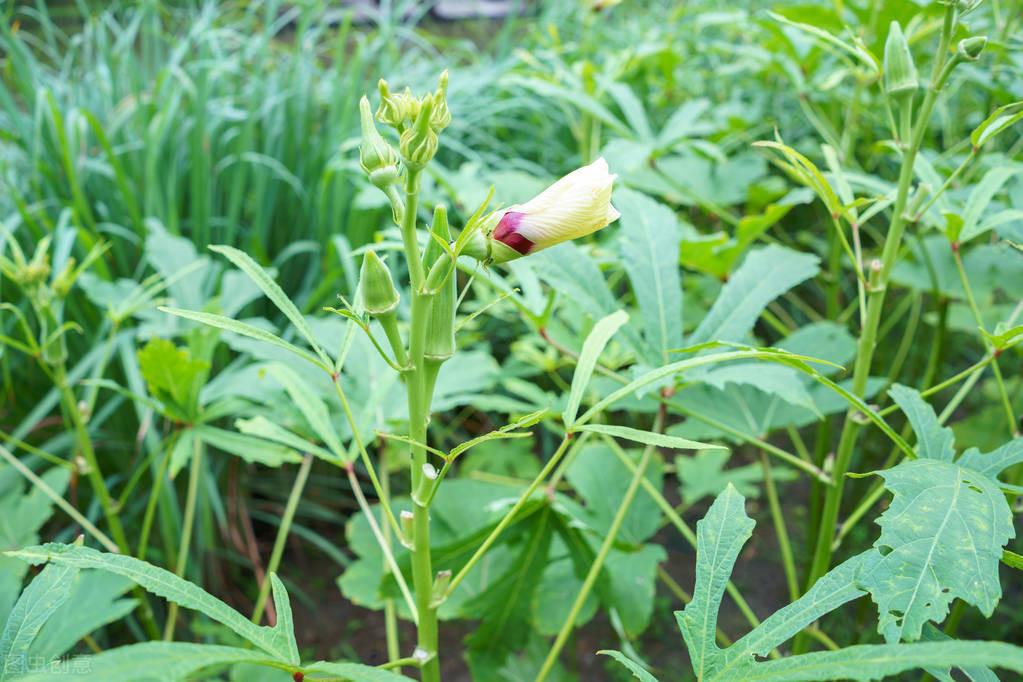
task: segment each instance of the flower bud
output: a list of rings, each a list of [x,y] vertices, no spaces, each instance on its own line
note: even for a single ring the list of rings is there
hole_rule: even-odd
[[[406,166],[412,170],[420,170],[426,166],[436,153],[438,148],[438,136],[429,123],[433,112],[433,98],[430,94],[423,98],[417,117],[413,125],[402,132],[400,140],[400,149],[402,158]]]
[[[452,117],[447,104],[447,94],[449,74],[445,69],[441,74],[438,81],[438,88],[434,95],[434,107],[430,122],[431,126],[435,132],[439,133],[451,123]]]
[[[902,30],[898,22],[893,20],[885,43],[883,85],[884,91],[888,96],[901,95],[911,93],[917,89],[919,84],[913,58]]]
[[[498,263],[509,261],[563,242],[591,234],[617,220],[620,214],[610,203],[615,175],[610,174],[606,161],[601,158],[589,165],[578,169],[562,178],[525,204],[514,205],[496,215],[492,225],[474,234],[462,253],[487,262]]]
[[[957,53],[960,58],[966,61],[975,61],[979,58],[985,47],[988,40],[986,36],[975,36],[961,40],[958,44]]]
[[[57,298],[66,298],[70,292],[75,280],[75,270],[76,260],[70,257],[65,264],[64,268],[54,279],[52,286],[52,290]]]
[[[455,352],[454,322],[456,299],[456,276],[449,274],[446,280],[431,300],[429,317],[427,318],[426,337],[424,348],[424,355],[427,359],[439,362],[447,361]],[[442,204],[435,208],[432,230],[434,237],[426,250],[425,259],[427,267],[431,267],[440,257],[450,262],[447,255],[443,253],[437,239],[449,242],[451,238],[446,209]]]
[[[389,86],[385,80],[381,79],[378,83],[378,89],[381,99],[380,104],[376,112],[376,116],[377,120],[386,125],[401,130],[404,126],[404,122],[406,117],[403,106],[403,97],[400,95],[395,96],[390,91]]]
[[[362,130],[362,139],[360,147],[360,165],[373,184],[381,188],[385,188],[396,181],[398,177],[397,165],[398,161],[397,154],[379,133],[374,123],[368,99],[364,96],[360,101],[360,114]]]
[[[389,314],[395,310],[400,300],[400,293],[395,289],[388,266],[371,250],[365,253],[360,276],[360,293],[363,306],[366,312],[374,317],[378,317]]]

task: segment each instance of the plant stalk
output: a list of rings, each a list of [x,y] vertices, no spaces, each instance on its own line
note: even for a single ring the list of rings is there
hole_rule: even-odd
[[[313,459],[312,454],[306,454],[300,465],[288,498],[268,564],[251,619],[255,624],[260,622],[269,595],[271,583],[269,576],[277,571],[296,511],[310,471]]]
[[[938,52],[935,58],[930,84],[922,102],[909,143],[904,152],[890,226],[883,246],[880,268],[875,281],[869,292],[865,322],[858,344],[853,376],[853,393],[860,398],[864,395],[871,368],[878,330],[885,299],[887,285],[901,247],[906,223],[904,214],[914,175],[914,163],[926,130],[938,94],[948,73],[945,67],[955,22],[956,7],[951,3],[946,10]],[[832,474],[834,485],[828,489],[825,499],[812,563],[806,584],[808,589],[827,571],[831,563],[833,535],[839,512],[845,480],[861,425],[855,409],[847,412],[839,442]]]

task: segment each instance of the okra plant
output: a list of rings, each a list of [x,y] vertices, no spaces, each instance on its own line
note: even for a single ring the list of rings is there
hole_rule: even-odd
[[[948,199],[955,182],[991,141],[1023,118],[1020,102],[997,108],[954,148],[968,150],[961,165],[943,178],[923,152],[937,107],[957,70],[982,58],[988,42],[964,22],[978,1],[947,0],[934,26],[889,24],[882,50],[779,14],[770,16],[793,41],[835,53],[860,96],[872,87],[883,104],[894,183],[865,179],[842,136],[821,148],[825,171],[779,135],[753,144],[802,190],[734,222],[735,235],[697,235],[651,196],[701,179],[665,176],[675,132],[654,133],[635,94],[584,69],[555,75],[579,86],[581,167],[519,204],[495,185],[475,210],[447,209],[428,185],[449,179],[438,160],[458,111],[450,109],[447,71],[428,94],[393,90],[386,81],[359,102],[358,166],[394,224],[347,258],[353,286],[313,319],[254,254],[227,244],[210,247],[234,278],[164,301],[157,296],[211,265],[190,251],[193,266],[165,269],[123,298],[114,285],[86,277],[106,246],[90,243],[81,266],[71,260],[44,237],[30,259],[12,239],[0,271],[19,288],[30,315],[4,301],[21,335],[1,340],[36,363],[52,385],[81,461],[60,461],[41,477],[1,445],[0,483],[21,475],[33,484],[0,497],[20,523],[15,545],[0,558],[20,585],[29,564],[44,566],[10,605],[0,600],[0,681],[200,679],[266,679],[441,682],[443,662],[464,657],[475,681],[536,682],[573,679],[564,664],[575,633],[602,608],[617,641],[602,650],[610,669],[642,680],[870,680],[921,670],[940,680],[994,680],[997,668],[1023,675],[1023,648],[1004,642],[954,638],[959,619],[969,607],[990,618],[1003,594],[999,570],[1023,571],[1023,557],[1010,551],[1023,462],[1011,376],[1002,376],[1002,358],[1023,340],[1019,303],[995,327],[975,298],[962,253],[968,242],[1021,216],[1015,208],[983,221],[973,196],[958,214]],[[301,575],[284,554],[316,459],[350,490],[359,509],[347,523],[348,562],[337,586],[349,601],[383,613],[385,662],[306,661],[283,577],[300,586]],[[191,554],[211,448],[266,466],[298,465],[251,612],[243,613],[188,579],[199,562]],[[964,371],[942,378],[935,359],[916,389],[876,362],[893,294],[911,241],[940,289],[931,245],[942,247],[967,304],[967,329],[983,343],[983,355]],[[107,390],[145,406],[173,434],[148,467],[138,466],[115,498],[94,441],[97,395]],[[733,569],[755,526],[745,504],[762,490],[770,514],[789,603],[762,620],[732,578]],[[449,400],[474,363],[493,360],[467,349],[480,341],[474,321],[503,305],[532,335],[514,340],[505,378],[513,396],[473,394],[462,403]],[[66,335],[76,330],[63,305],[76,283],[107,304],[108,344],[89,379],[69,379]],[[822,203],[829,218],[826,273],[818,256],[777,244],[752,245],[807,195]],[[987,371],[1007,441],[995,448],[958,447],[949,422]],[[685,605],[674,616],[687,657],[678,669],[655,669],[635,643],[652,624],[658,583]],[[117,330],[139,310],[160,302],[161,318],[186,345],[155,337],[125,354]],[[142,642],[108,649],[81,660],[59,657],[92,631],[124,616]],[[811,496],[805,563],[799,562],[787,527],[794,514],[777,484],[802,476]],[[777,317],[776,299],[821,275],[824,315],[794,296],[814,321],[800,327]],[[716,280],[700,321],[683,323],[681,263]],[[677,534],[696,551],[692,592],[665,572],[664,534]],[[871,627],[849,646],[841,647],[822,619],[859,600]],[[71,516],[84,534],[74,541],[38,543],[52,504]],[[148,472],[153,480],[137,541],[126,532],[119,516]],[[463,438],[451,406],[475,400],[478,414],[508,414]],[[617,183],[616,171],[635,160],[658,179],[648,194]],[[291,329],[239,317],[242,307],[262,293]],[[105,378],[114,352],[137,360],[136,392]],[[85,514],[62,497],[85,474],[99,508]],[[210,372],[222,341],[253,356],[215,378]],[[724,442],[755,448],[759,462],[727,469]],[[459,651],[441,630],[453,619],[479,620]],[[180,522],[164,487],[188,467]],[[546,390],[514,364],[526,356],[561,390]],[[167,569],[147,561],[152,528],[159,527]],[[988,203],[1010,176],[1005,172],[975,189]],[[480,478],[463,476],[478,453],[494,460]],[[763,318],[782,338],[765,347],[754,327]],[[683,514],[713,497],[694,533]],[[604,229],[602,246],[591,252],[573,243]],[[662,486],[669,467],[679,479],[679,504]],[[166,249],[175,239],[152,227],[150,249]],[[815,453],[804,443],[799,429],[818,424]],[[864,452],[868,429],[891,454]],[[178,641],[184,620],[207,643]],[[956,391],[939,414],[929,402],[946,389]],[[601,147],[602,124],[627,138]],[[718,615],[726,596],[739,615],[730,622]],[[574,99],[544,80],[533,91]],[[840,420],[836,450],[830,454],[830,417]],[[915,65],[931,41],[929,76]],[[613,97],[628,127],[598,100]],[[767,434],[788,431],[792,453]],[[202,613],[203,631],[178,610]],[[883,499],[876,530],[864,522]],[[69,245],[77,235],[59,228],[57,241]],[[699,208],[728,217],[713,200]],[[537,446],[540,463],[522,445]]]

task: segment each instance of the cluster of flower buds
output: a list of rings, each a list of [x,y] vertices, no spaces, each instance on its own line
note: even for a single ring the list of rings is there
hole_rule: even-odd
[[[610,202],[615,175],[611,174],[605,159],[599,159],[566,175],[528,202],[510,207],[495,213],[483,228],[474,233],[462,253],[488,263],[507,262],[566,241],[582,237],[598,231],[618,218],[619,213]]]
[[[451,123],[452,118],[447,102],[448,72],[444,71],[440,76],[437,89],[421,98],[414,96],[409,88],[394,94],[385,80],[379,80],[380,104],[376,112],[376,118],[379,122],[392,128],[399,134],[400,157],[405,166],[412,170],[421,170],[437,153],[439,133]],[[377,132],[370,115],[368,99],[359,104],[362,108],[363,139],[361,153],[363,168],[378,187],[390,179],[398,156]],[[373,174],[374,170],[378,172],[375,181]]]

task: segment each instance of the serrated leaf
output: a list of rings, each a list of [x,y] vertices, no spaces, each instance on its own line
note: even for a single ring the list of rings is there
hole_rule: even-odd
[[[638,663],[629,658],[619,651],[613,650],[599,650],[596,654],[609,656],[617,661],[627,668],[632,673],[633,677],[643,682],[659,682],[656,678],[647,671]]]
[[[587,431],[624,439],[643,444],[679,450],[728,450],[724,446],[699,442],[679,437],[621,426],[598,424],[586,424],[578,427],[577,431]]]
[[[317,445],[273,422],[263,415],[258,415],[250,419],[237,419],[234,425],[242,433],[281,444],[300,452],[307,452],[327,461],[336,464],[338,460],[333,453]]]
[[[276,618],[272,643],[275,650],[288,652],[285,660],[296,662],[301,660],[297,645],[294,629],[294,622],[289,596],[282,582],[275,572],[269,572],[271,582]]]
[[[193,359],[187,350],[177,348],[170,340],[156,338],[149,341],[137,354],[140,370],[152,394],[162,399],[169,399],[180,407],[187,408],[193,395],[197,395],[195,384],[198,377],[209,367],[208,363],[201,360]]]
[[[342,445],[339,437],[331,421],[328,409],[315,393],[298,374],[283,364],[275,363],[268,368],[270,375],[284,387],[292,401],[299,409],[312,428],[327,447],[339,460],[344,461],[348,458],[348,454]]]
[[[724,650],[721,667],[716,671],[716,675],[724,677],[727,672],[741,669],[754,661],[754,657],[766,657],[771,651],[791,638],[824,615],[866,593],[857,585],[857,576],[865,559],[865,555],[859,555],[842,563],[822,577],[800,598],[777,611],[746,635]]]
[[[623,264],[628,275],[641,313],[644,339],[649,349],[648,360],[651,364],[662,364],[668,361],[667,350],[682,345],[682,289],[679,268],[679,249],[681,233],[676,216],[668,207],[636,191],[625,189],[616,192],[615,200],[621,213],[620,240]]]
[[[960,598],[990,616],[1001,595],[997,569],[1003,548],[1014,535],[1011,511],[996,483],[986,476],[953,463],[919,458],[878,473],[894,496],[892,502],[878,521],[882,531],[860,575],[861,586],[870,592],[879,610],[879,631],[889,643],[919,639],[924,623],[943,620],[953,599]]]
[[[628,320],[628,314],[620,310],[599,320],[585,340],[573,377],[568,401],[563,414],[563,418],[566,428],[571,429],[575,421],[582,398],[601,353],[614,333]]]
[[[194,427],[191,431],[206,444],[223,451],[240,457],[247,462],[261,464],[271,467],[278,467],[287,462],[295,463],[301,461],[302,457],[299,453],[287,447],[263,439],[240,433],[203,424]]]
[[[1023,648],[999,642],[975,641],[957,641],[953,642],[874,645],[855,645],[835,651],[817,652],[757,664],[742,672],[740,678],[745,682],[814,682],[824,680],[854,680],[858,682],[868,682],[909,670],[934,666],[985,666],[1005,668],[1017,672],[1023,672]]]
[[[71,595],[42,628],[31,647],[30,654],[48,661],[62,655],[73,647],[79,640],[103,626],[118,620],[130,613],[136,607],[136,600],[131,598],[119,598],[131,587],[131,582],[123,577],[100,571],[79,571],[75,579],[71,581]]]
[[[280,660],[297,665],[299,661],[294,656],[295,647],[275,628],[257,625],[219,599],[193,584],[166,570],[128,556],[102,553],[88,547],[49,543],[6,553],[10,556],[18,558],[33,564],[49,563],[76,568],[93,568],[110,572],[128,578],[146,590],[186,608],[196,610],[227,627],[240,636]]]
[[[606,444],[591,442],[582,447],[566,472],[566,477],[586,505],[575,514],[578,520],[589,526],[602,536],[610,527],[617,510],[619,501],[623,498],[633,474]],[[620,542],[631,545],[638,545],[649,539],[660,528],[661,510],[648,495],[639,495],[634,500],[623,520],[618,538]],[[656,489],[661,489],[664,468],[658,455],[648,465],[645,477]],[[625,452],[635,462],[641,454],[637,449]]]
[[[971,448],[964,452],[958,461],[959,465],[976,471],[994,479],[1008,468],[1017,464],[1023,463],[1023,437],[1016,437],[990,453],[982,453],[976,448]]]
[[[464,605],[464,609],[486,614],[479,626],[466,640],[468,647],[467,657],[473,667],[480,665],[482,659],[488,667],[502,663],[509,653],[522,647],[528,639],[532,596],[545,570],[552,536],[550,511],[545,509],[535,519],[531,519],[527,531],[523,533],[521,545],[514,548],[517,557],[509,569],[490,583],[485,591],[470,598]]]
[[[733,485],[742,496],[755,498],[760,496],[760,483],[763,479],[763,468],[758,464],[752,464],[726,469],[725,465],[732,454],[727,451],[716,450],[695,453],[691,456],[679,456],[675,458],[676,476],[679,482],[679,490],[681,498],[688,507],[706,497],[717,496],[729,485]],[[794,479],[797,475],[791,469],[781,466],[776,466],[773,471],[774,481],[785,481]]]
[[[999,678],[988,668],[984,666],[968,666],[961,671],[973,682],[999,682]],[[921,640],[929,642],[942,642],[955,641],[955,639],[933,625],[928,623],[923,630]],[[955,682],[955,678],[951,674],[951,667],[937,668],[933,666],[926,667],[927,672],[941,682]]]
[[[37,635],[47,621],[68,598],[78,569],[71,566],[51,566],[46,567],[28,586],[17,601],[0,636],[0,681],[12,679],[29,670],[28,661],[30,648]]]
[[[320,678],[316,673],[324,673],[334,680],[340,679],[346,682],[413,682],[412,679],[391,671],[361,664],[345,662],[324,662],[320,661],[305,669],[307,679],[313,680],[329,678]]]
[[[274,304],[291,322],[299,333],[306,340],[325,366],[330,366],[331,362],[316,340],[311,328],[306,320],[297,307],[266,271],[247,254],[233,247],[225,245],[209,246],[212,251],[222,254],[249,276]]]
[[[752,250],[724,287],[708,313],[687,342],[693,345],[709,341],[721,341],[742,342],[769,303],[798,284],[817,274],[819,259],[815,256],[774,245]]]
[[[158,309],[169,314],[181,317],[260,341],[268,343],[287,350],[325,370],[329,370],[330,364],[322,361],[311,353],[288,342],[276,335],[258,327],[222,315],[162,306]]]
[[[18,473],[11,467],[0,465],[0,519],[5,520],[0,525],[0,548],[18,548],[38,543],[40,539],[38,531],[53,513],[53,502],[39,487],[31,486],[26,493]],[[5,621],[21,590],[21,583],[28,569],[25,563],[0,553],[0,620]],[[60,467],[54,467],[44,472],[41,477],[46,484],[58,494],[63,494],[70,480],[70,470]]]
[[[889,395],[906,415],[917,437],[916,452],[922,458],[951,462],[955,455],[954,435],[951,429],[941,425],[932,407],[926,403],[917,391],[896,383],[889,391]]]
[[[725,588],[742,547],[751,535],[755,522],[746,515],[744,508],[745,498],[730,484],[714,501],[704,518],[697,523],[697,549],[696,578],[692,601],[681,611],[676,612],[676,617],[692,662],[693,669],[698,679],[707,679],[721,663],[721,652],[715,642],[718,613]]]
[[[237,647],[176,642],[148,642],[115,648],[96,655],[63,661],[54,669],[20,678],[18,682],[59,682],[81,676],[81,671],[86,671],[89,679],[123,682],[179,682],[206,668],[244,662],[268,664],[274,662],[263,653]]]

